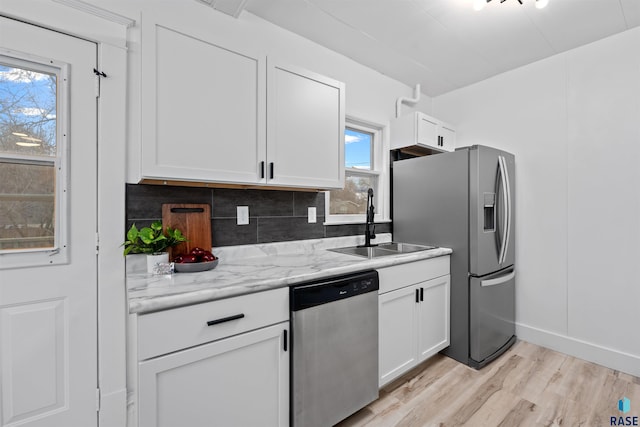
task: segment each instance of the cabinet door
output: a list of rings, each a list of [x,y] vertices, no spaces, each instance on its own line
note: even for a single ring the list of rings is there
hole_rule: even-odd
[[[284,350],[285,330],[289,329],[288,322],[279,324],[139,363],[139,427],[210,426],[289,426],[289,353]]]
[[[142,49],[141,178],[251,183],[260,181],[261,163],[265,156],[265,114],[266,56],[234,46],[232,41],[223,39],[223,35],[215,34],[215,29],[197,34],[190,22],[176,14],[170,26],[161,23],[150,13],[144,16],[142,31]]]
[[[382,386],[406,371],[417,363],[417,326],[416,319],[417,313],[416,286],[411,286],[379,295],[379,366],[380,372],[379,385]]]
[[[418,310],[418,362],[425,360],[449,345],[449,320],[450,276],[448,275],[417,284],[417,287],[420,293],[420,302]]]
[[[439,128],[440,140],[440,148],[446,151],[454,151],[456,146],[456,133],[454,129],[449,124],[442,123]]]
[[[439,124],[437,120],[422,113],[416,113],[416,121],[417,130],[416,143],[420,145],[429,146],[440,149],[441,148],[438,143],[438,128]]]
[[[267,108],[267,182],[274,185],[320,188],[342,188],[344,180],[344,132],[345,120],[344,97],[344,83],[298,68],[270,61],[268,69]]]

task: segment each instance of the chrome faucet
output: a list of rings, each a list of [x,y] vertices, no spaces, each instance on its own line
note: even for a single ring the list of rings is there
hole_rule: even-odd
[[[372,188],[369,188],[367,195],[366,220],[365,229],[365,243],[360,247],[365,247],[378,246],[375,244],[371,244],[371,239],[376,239],[375,230],[375,225],[374,220],[375,208],[373,202],[374,192]]]

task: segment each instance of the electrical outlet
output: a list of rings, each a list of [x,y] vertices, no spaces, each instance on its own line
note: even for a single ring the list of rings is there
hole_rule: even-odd
[[[316,207],[308,207],[308,223],[316,223],[317,219],[316,214]]]
[[[237,225],[245,225],[249,224],[249,207],[247,206],[237,206]]]

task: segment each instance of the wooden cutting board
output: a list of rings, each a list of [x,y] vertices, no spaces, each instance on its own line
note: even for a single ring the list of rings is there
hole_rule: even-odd
[[[162,218],[163,228],[170,227],[178,229],[187,237],[188,241],[169,249],[170,262],[176,256],[180,254],[189,253],[194,247],[199,247],[209,251],[212,249],[211,220],[211,209],[209,204],[162,204]]]

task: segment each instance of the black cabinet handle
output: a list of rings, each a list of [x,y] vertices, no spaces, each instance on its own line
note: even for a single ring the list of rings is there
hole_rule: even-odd
[[[424,301],[424,288],[420,288],[420,301]]]
[[[282,332],[284,332],[283,341],[283,349],[285,352],[288,351],[288,332],[286,329]]]
[[[266,162],[262,161],[260,163],[260,178],[263,179],[265,178],[265,163]]]
[[[419,301],[419,291],[417,288],[415,291],[416,295],[415,296],[415,302],[418,303],[419,303],[420,299]]]
[[[231,316],[213,320],[209,321],[207,321],[207,326],[211,326],[231,321],[243,318],[246,316],[243,313]]]
[[[441,136],[441,146],[444,146],[444,136]]]
[[[273,179],[274,177],[274,163],[272,162],[271,161],[269,165],[270,169],[270,179]]]

